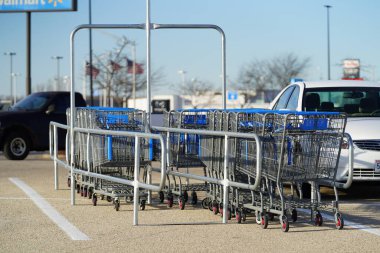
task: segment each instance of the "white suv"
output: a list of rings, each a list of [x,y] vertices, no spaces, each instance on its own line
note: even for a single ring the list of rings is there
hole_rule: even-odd
[[[350,134],[354,143],[354,181],[380,181],[380,84],[376,82],[358,81],[345,80],[343,81],[296,82],[284,88],[277,96],[270,105],[270,109],[279,110],[318,111],[324,111],[345,112],[347,116],[346,132]],[[337,174],[337,181],[345,181],[348,174],[348,145],[343,144]]]

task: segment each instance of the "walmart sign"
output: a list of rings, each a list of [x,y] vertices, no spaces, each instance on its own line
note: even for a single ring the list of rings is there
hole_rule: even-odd
[[[77,0],[0,0],[0,12],[34,12],[39,11],[43,12],[58,11],[76,11],[77,7]]]

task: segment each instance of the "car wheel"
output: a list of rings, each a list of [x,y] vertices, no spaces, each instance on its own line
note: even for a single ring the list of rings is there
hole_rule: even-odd
[[[29,153],[30,147],[30,142],[28,137],[24,134],[16,132],[12,132],[6,139],[4,145],[4,154],[7,159],[12,160],[22,160],[26,158]]]

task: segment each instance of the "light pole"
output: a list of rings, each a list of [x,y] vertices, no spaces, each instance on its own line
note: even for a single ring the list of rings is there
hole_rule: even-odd
[[[133,108],[136,108],[136,44],[133,40],[133,42],[131,42],[132,49],[133,67],[133,85],[132,89],[133,99]]]
[[[5,52],[4,55],[9,55],[10,57],[10,95],[12,100],[13,94],[13,76],[12,78],[13,70],[13,56],[17,55],[16,54],[15,52]]]
[[[61,56],[53,56],[51,57],[52,59],[57,61],[57,80],[55,89],[57,92],[60,86],[60,63],[59,61],[64,58]]]
[[[182,76],[182,80],[183,88],[187,87],[186,86],[185,74],[188,73],[184,70],[179,70],[178,73],[179,74]]]
[[[333,6],[328,5],[324,5],[327,11],[327,52],[328,74],[328,80],[331,80],[330,69],[330,30],[329,13],[329,9]]]
[[[14,80],[13,83],[13,104],[16,104],[17,100],[17,77],[22,75],[19,73],[12,73],[12,76]]]

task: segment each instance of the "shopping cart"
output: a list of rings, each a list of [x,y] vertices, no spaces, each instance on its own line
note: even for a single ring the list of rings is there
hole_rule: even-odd
[[[169,148],[168,151],[169,155],[168,164],[168,168],[172,171],[180,171],[184,169],[187,174],[190,170],[200,170],[206,177],[206,166],[200,155],[200,149],[201,135],[196,134],[178,133],[168,133],[167,140]],[[198,197],[197,192],[202,191],[206,191],[208,187],[208,183],[190,183],[188,177],[183,183],[183,178],[177,176],[173,175],[167,177],[167,186],[165,190],[168,206],[172,208],[174,200],[174,196],[178,196],[178,203],[181,210],[185,208],[186,203],[189,198],[189,193],[191,190],[191,204],[196,205],[198,201]],[[213,110],[192,109],[190,110],[181,110],[164,112],[164,126],[170,128],[193,129],[208,129],[209,117]],[[163,202],[165,198],[164,191],[160,193],[160,201]]]
[[[263,143],[263,156],[262,173],[263,177],[261,191],[257,192],[251,192],[251,203],[245,203],[248,199],[243,200],[243,208],[255,211],[257,221],[265,229],[268,225],[268,220],[272,218],[274,214],[279,216],[283,231],[289,231],[289,223],[288,218],[289,212],[293,221],[297,220],[297,208],[303,208],[310,209],[312,214],[316,213],[314,218],[316,226],[322,224],[321,210],[330,210],[334,212],[337,228],[341,229],[343,225],[343,219],[338,209],[338,196],[335,190],[336,200],[329,204],[320,200],[319,185],[336,186],[335,178],[346,121],[346,115],[337,113],[303,112],[262,111],[258,112],[235,113],[233,116],[235,120],[234,125],[242,130],[255,132],[259,132]],[[295,198],[293,194],[289,199],[284,196],[284,186],[289,185],[293,187],[295,185],[299,186],[304,183],[313,183],[315,195],[319,196],[307,200],[300,198]],[[243,156],[242,149],[238,149],[237,156]]]
[[[77,168],[99,174],[122,178],[132,180],[134,175],[135,153],[135,141],[134,137],[105,135],[88,135],[84,133],[77,133],[74,137],[74,155],[75,159],[74,163]],[[86,108],[76,108],[76,113],[77,117],[75,121],[77,127],[88,129],[102,129],[120,131],[145,132],[146,123],[146,116],[144,111],[126,108],[84,107]],[[92,178],[84,175],[76,175],[76,182],[77,192],[86,197],[92,198],[93,205],[97,205],[97,197],[106,198],[108,202],[113,202],[115,209],[119,211],[121,198],[131,201],[133,197],[133,187],[101,179]],[[141,175],[143,183],[145,181],[150,170],[149,149],[149,140],[142,139],[139,144],[140,159],[139,164],[143,169]],[[140,208],[145,209],[147,191],[140,191]],[[68,113],[68,117],[70,121],[70,114]],[[86,138],[90,138],[89,142]],[[69,178],[68,182],[72,182]]]

